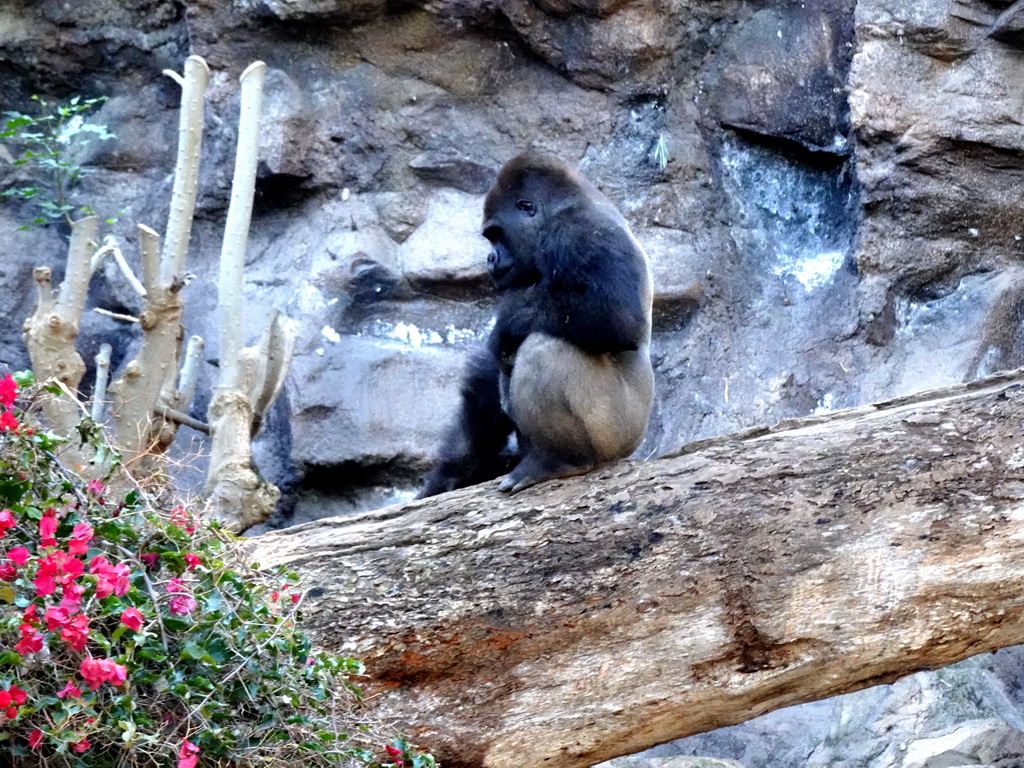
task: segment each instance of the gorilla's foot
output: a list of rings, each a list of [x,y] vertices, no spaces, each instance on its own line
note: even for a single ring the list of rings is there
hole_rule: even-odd
[[[525,456],[519,463],[501,482],[499,486],[500,491],[510,493],[516,493],[524,489],[548,480],[575,476],[587,473],[593,469],[595,465],[588,463],[583,465],[573,464],[556,457],[546,456],[534,452]]]

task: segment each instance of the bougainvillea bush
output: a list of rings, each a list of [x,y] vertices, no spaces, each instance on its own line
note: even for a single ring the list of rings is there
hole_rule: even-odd
[[[381,765],[417,768],[434,765],[431,756],[416,753],[401,739],[390,740],[366,721],[350,678],[363,672],[358,662],[316,652],[294,625],[302,594],[295,574],[261,572],[249,566],[233,538],[202,522],[184,505],[163,512],[140,488],[115,493],[111,484],[116,462],[105,476],[85,482],[59,459],[61,441],[33,423],[30,415],[35,389],[19,394],[17,385],[30,383],[28,375],[0,377],[0,763],[97,768],[108,766],[303,766]],[[81,429],[82,442],[102,440],[97,429],[86,422]]]

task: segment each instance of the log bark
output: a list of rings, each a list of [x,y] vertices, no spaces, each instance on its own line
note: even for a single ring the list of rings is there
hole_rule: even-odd
[[[656,462],[624,462],[580,478],[551,482],[509,497],[497,493],[495,483],[351,517],[325,520],[262,536],[254,545],[260,563],[288,565],[307,574],[303,624],[321,643],[367,661],[373,705],[451,767],[586,766],[680,737],[747,720],[770,710],[851,691],[1020,642],[1024,628],[1024,380],[1018,373],[906,399],[702,442]]]

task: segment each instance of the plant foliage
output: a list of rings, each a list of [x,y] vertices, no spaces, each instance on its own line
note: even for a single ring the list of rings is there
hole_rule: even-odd
[[[369,725],[350,677],[363,673],[361,663],[315,651],[295,624],[303,597],[296,573],[267,573],[250,566],[232,537],[198,519],[186,505],[162,512],[140,489],[114,495],[111,475],[85,482],[58,460],[61,439],[38,428],[14,402],[33,404],[33,389],[18,395],[18,385],[31,383],[29,373],[0,378],[0,753],[7,750],[16,764],[90,768],[160,766],[195,768],[202,766],[366,766],[383,762],[397,768],[430,768],[435,762],[400,739],[391,740]],[[80,431],[82,441],[100,444],[101,434],[87,421]]]
[[[44,224],[64,219],[70,226],[76,206],[70,203],[67,196],[69,184],[92,171],[72,161],[74,150],[95,140],[109,140],[115,138],[105,125],[87,122],[84,114],[107,99],[104,97],[86,99],[76,96],[65,104],[51,104],[36,96],[32,96],[40,108],[40,114],[35,116],[13,111],[3,112],[7,119],[0,133],[0,139],[11,141],[22,148],[21,153],[11,164],[25,169],[32,183],[7,189],[0,196],[19,198],[34,201],[42,214],[18,229],[23,230],[34,224]],[[85,216],[94,214],[90,206],[82,206],[78,208]]]

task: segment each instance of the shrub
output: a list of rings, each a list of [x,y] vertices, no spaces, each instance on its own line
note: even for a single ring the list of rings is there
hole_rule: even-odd
[[[360,662],[317,652],[294,624],[303,598],[297,575],[251,568],[234,538],[200,520],[187,505],[163,511],[139,488],[114,498],[108,476],[85,482],[57,458],[61,440],[32,424],[30,416],[14,407],[19,383],[9,374],[0,380],[0,743],[19,763],[95,768],[110,766],[304,766],[379,765],[375,751],[387,738],[367,720],[351,678],[363,673]],[[432,757],[417,752],[401,739],[392,739],[381,755],[389,765],[418,768],[435,765]],[[99,443],[101,435],[85,421],[80,439]],[[32,389],[19,402],[33,403]]]

